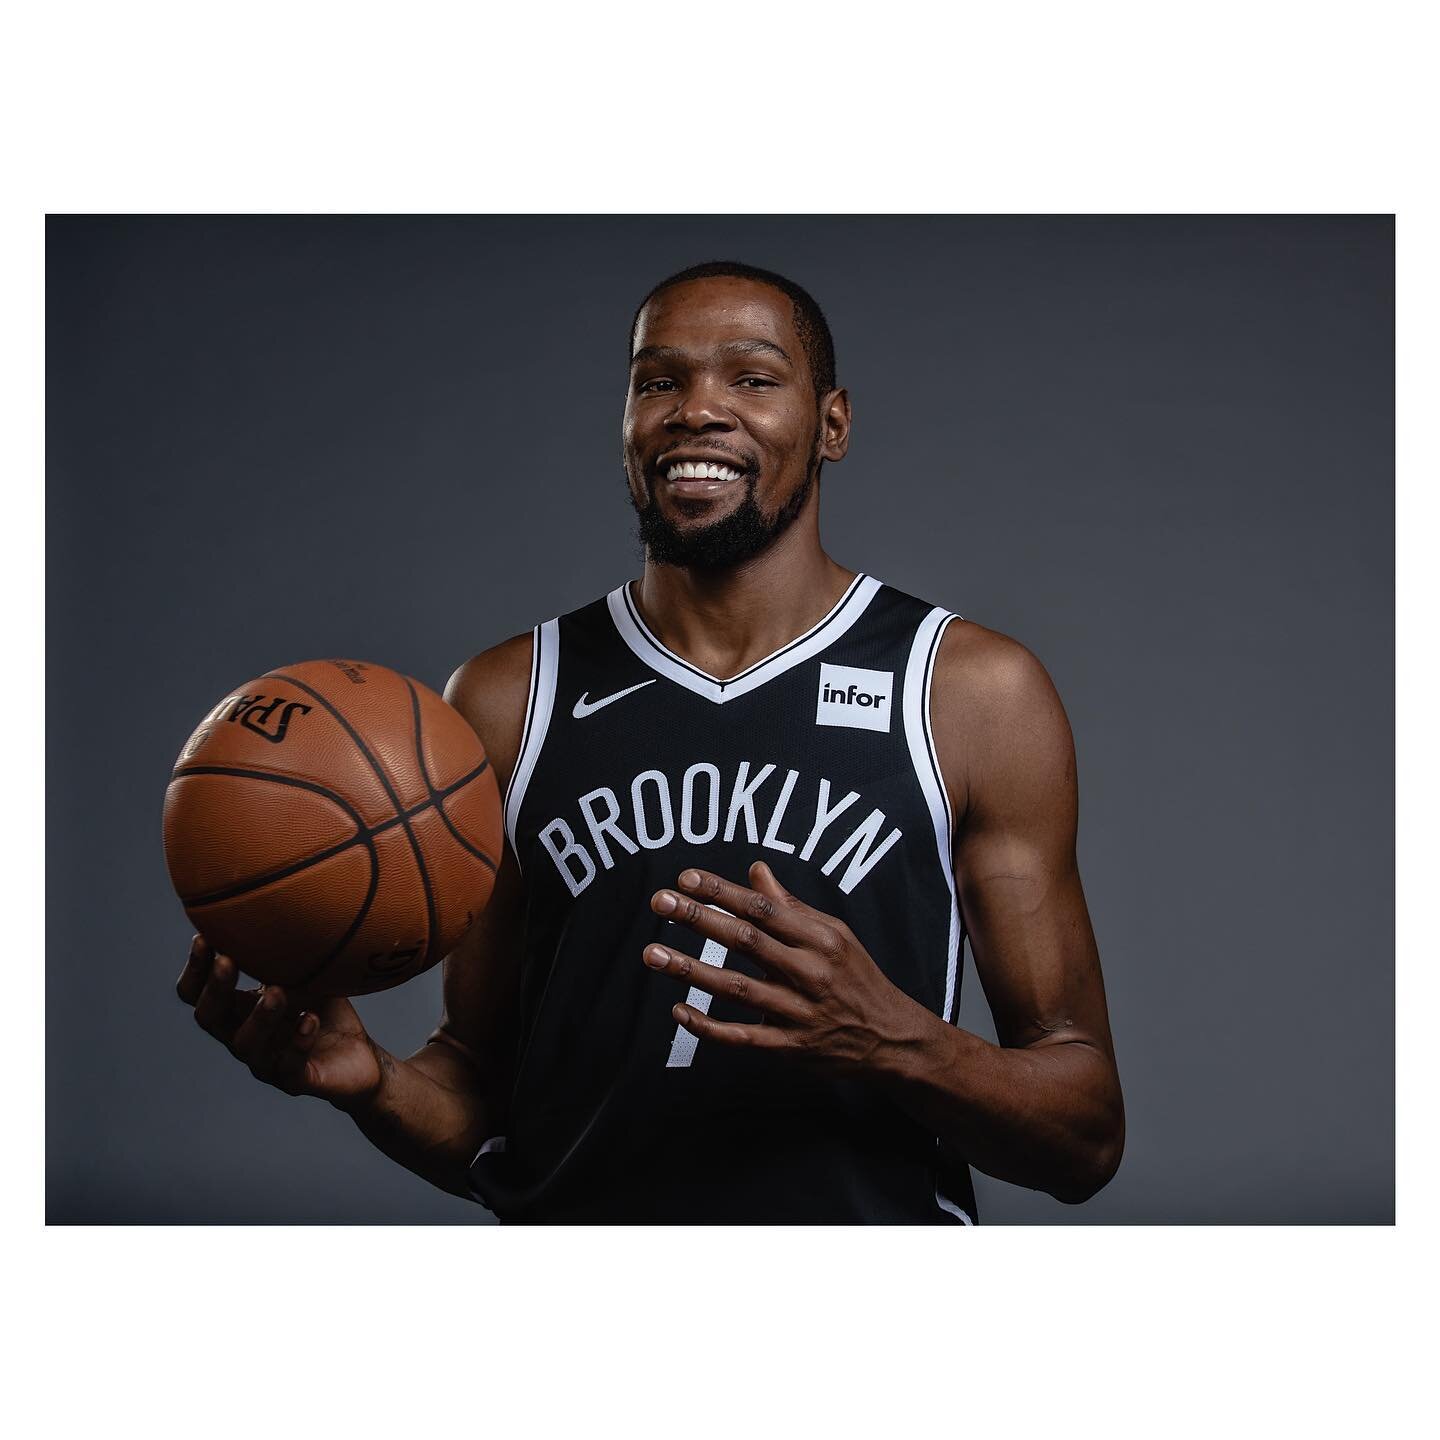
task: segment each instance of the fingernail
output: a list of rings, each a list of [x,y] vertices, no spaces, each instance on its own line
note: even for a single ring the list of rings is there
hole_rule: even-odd
[[[679,883],[686,888],[694,888],[698,886],[700,882],[700,877],[699,873],[692,870],[687,870],[679,876]]]
[[[655,901],[655,909],[661,913],[672,913],[677,907],[677,897],[667,892],[660,892]]]
[[[273,1012],[281,1008],[281,998],[277,992],[267,988],[264,992],[261,1004],[268,1011]]]
[[[651,946],[643,954],[644,962],[653,968],[660,969],[665,967],[670,958],[669,952],[659,946]]]

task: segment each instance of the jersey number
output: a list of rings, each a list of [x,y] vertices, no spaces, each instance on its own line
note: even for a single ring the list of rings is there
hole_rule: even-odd
[[[689,1067],[692,1063],[699,1039],[677,1023],[665,1068]],[[701,963],[723,968],[728,954],[728,949],[712,939],[707,939],[698,957]],[[707,1014],[713,996],[693,985],[689,990],[684,1003],[691,1009]],[[718,905],[708,908],[719,909]]]

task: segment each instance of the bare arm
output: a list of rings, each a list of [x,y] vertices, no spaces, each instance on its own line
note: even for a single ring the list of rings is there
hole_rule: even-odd
[[[513,1055],[521,937],[521,889],[516,861],[506,846],[490,903],[465,938],[444,963],[445,1014],[427,1044],[405,1061],[388,1054],[371,1039],[350,1000],[338,997],[308,1002],[275,985],[239,990],[236,965],[196,936],[176,989],[201,1028],[218,1040],[260,1080],[290,1094],[314,1096],[351,1115],[362,1132],[387,1155],[443,1189],[469,1195],[468,1166],[482,1142],[501,1127]],[[446,696],[480,734],[503,794],[518,753],[528,688],[531,640],[524,634],[472,659],[453,676]]]
[[[380,1074],[375,1089],[353,1104],[345,1105],[361,1132],[387,1156],[441,1188],[459,1195],[469,1195],[468,1166],[485,1140],[504,1129],[504,1107],[511,1071],[520,943],[520,892],[512,858],[503,863],[490,904],[459,946],[444,962],[445,1013],[440,1024],[422,1048],[402,1061],[377,1048]]]
[[[791,896],[763,861],[750,866],[751,889],[704,870],[688,869],[651,898],[653,910],[760,962],[766,978],[702,964],[689,954],[650,944],[642,955],[647,966],[762,1011],[762,1023],[723,1022],[686,1003],[674,1006],[675,1017],[689,1032],[714,1043],[782,1051],[858,1073],[887,1090],[902,1108],[987,1173],[1076,1202],[1089,1198],[1115,1173],[1123,1143],[1123,1115],[1096,949],[1075,861],[1077,804],[1073,747],[1064,712],[1044,670],[1022,646],[976,626],[953,621],[942,643],[930,708],[941,766],[958,818],[953,859],[959,898],[1001,1044],[993,1045],[946,1022],[892,983],[847,924]]]
[[[373,1093],[349,1109],[361,1132],[389,1157],[451,1193],[469,1195],[468,1166],[485,1140],[505,1129],[504,1111],[515,1052],[523,893],[516,860],[506,844],[491,901],[460,945],[444,962],[444,1012],[440,1024],[421,1049],[404,1061],[380,1053],[380,1081]],[[528,688],[531,640],[527,633],[475,657],[454,673],[445,698],[467,718],[483,740],[503,795],[518,754]]]
[[[928,1016],[913,1043],[902,1048],[892,1076],[900,1102],[988,1174],[1075,1202],[1089,1198],[1113,1176],[1123,1148],[1124,1120],[1098,955],[1075,857],[1078,803],[1073,740],[1059,698],[1041,664],[1017,643],[977,626],[952,621],[938,655],[931,710],[938,754],[956,815],[954,865],[960,903],[980,979],[995,1022],[999,1046]]]

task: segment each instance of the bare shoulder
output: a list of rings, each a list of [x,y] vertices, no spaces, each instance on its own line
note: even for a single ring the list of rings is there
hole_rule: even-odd
[[[1069,722],[1053,682],[1041,661],[1018,640],[972,622],[957,619],[948,624],[937,653],[931,692],[931,721],[941,766],[958,815],[987,795],[1014,789],[1074,787],[1074,752]]]
[[[952,709],[964,709],[971,718],[1011,722],[1059,708],[1059,696],[1042,662],[1020,642],[1004,634],[969,621],[956,619],[946,627],[936,658],[932,691],[934,717]]]
[[[445,689],[445,699],[465,717],[482,740],[502,788],[507,784],[519,752],[529,691],[532,648],[532,634],[526,631],[473,656],[455,671]]]

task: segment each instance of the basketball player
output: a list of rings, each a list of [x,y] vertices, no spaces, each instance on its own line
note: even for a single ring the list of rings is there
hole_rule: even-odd
[[[482,737],[504,792],[507,848],[492,903],[445,967],[445,1015],[428,1044],[406,1060],[381,1050],[345,999],[305,1004],[276,987],[237,992],[234,964],[197,941],[177,987],[199,1022],[265,1082],[330,1101],[387,1155],[450,1192],[479,1198],[506,1221],[974,1223],[969,1167],[1079,1203],[1113,1175],[1123,1146],[1123,1113],[1096,948],[1075,859],[1076,775],[1069,724],[1044,669],[1020,644],[837,563],[820,546],[821,465],[845,458],[852,417],[824,317],[810,296],[780,275],[719,262],[672,276],[646,297],[634,320],[623,432],[625,470],[647,557],[642,578],[468,660],[446,693]],[[956,1026],[962,947],[967,936],[1001,1043],[995,1046]]]

